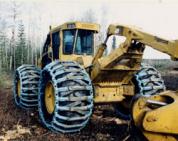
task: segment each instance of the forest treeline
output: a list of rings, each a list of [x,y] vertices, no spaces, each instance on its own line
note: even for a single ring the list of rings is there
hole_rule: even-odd
[[[22,64],[35,64],[37,65],[38,58],[40,57],[40,48],[36,48],[32,47],[31,41],[26,38],[25,29],[25,27],[23,23],[21,21],[18,25],[17,30],[17,35],[15,38],[14,31],[12,31],[12,34],[10,38],[8,36],[5,30],[5,29],[0,31],[0,69],[3,70],[8,71],[12,71],[14,70]]]
[[[0,3],[0,71],[12,71],[19,67],[20,65],[25,64],[36,64],[37,66],[38,59],[40,56],[40,47],[38,47],[34,45],[36,41],[33,40],[32,36],[28,35],[27,36],[27,27],[28,29],[30,28],[25,26],[28,26],[24,24],[23,18],[21,15],[21,11],[19,10],[21,5],[15,1],[10,1],[6,3]]]
[[[38,9],[32,9],[32,11],[36,10],[37,15],[33,14],[28,14],[24,16],[28,17],[24,21],[24,17],[21,15],[24,9],[24,5],[18,3],[14,0],[8,2],[6,6],[10,8],[9,9],[8,11],[7,8],[1,9],[6,5],[2,5],[6,3],[0,3],[0,71],[13,71],[21,65],[24,64],[32,64],[37,65],[38,61],[41,56],[41,52],[46,36],[47,33],[44,34],[44,28],[42,25],[45,18],[45,14],[40,13],[39,14]],[[79,16],[75,16],[70,17],[68,21],[80,21],[98,23],[102,23],[100,31],[98,35],[95,40],[95,45],[97,45],[103,41],[106,34],[107,22],[107,18],[106,20],[104,16],[100,16],[103,18],[99,19],[96,17],[96,13],[92,10],[90,9],[86,9],[86,11]],[[112,48],[114,49],[116,46],[116,41],[115,37],[113,37],[112,42]],[[107,13],[106,9],[104,6],[101,10],[102,15],[106,15]],[[4,10],[7,14],[2,15]],[[19,10],[20,8],[18,7],[22,7],[23,10]],[[35,18],[35,16],[37,17],[39,18]],[[107,50],[106,53],[104,54],[107,54]]]

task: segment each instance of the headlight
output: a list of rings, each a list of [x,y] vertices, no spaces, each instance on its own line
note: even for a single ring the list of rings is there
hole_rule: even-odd
[[[76,27],[74,23],[70,24],[67,24],[67,28],[75,28]]]

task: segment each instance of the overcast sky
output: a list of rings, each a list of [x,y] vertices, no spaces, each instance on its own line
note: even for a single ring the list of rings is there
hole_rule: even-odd
[[[22,3],[21,8],[22,14],[21,12],[21,17],[26,25],[30,26],[35,25],[39,25],[36,27],[43,31],[43,37],[48,31],[50,25],[58,25],[68,21],[72,19],[77,19],[83,15],[83,13],[90,9],[94,12],[94,17],[96,17],[99,24],[106,26],[106,27],[102,27],[106,29],[108,25],[112,23],[118,23],[130,25],[134,25],[140,27],[144,30],[170,40],[178,39],[178,0],[15,0],[18,2]],[[169,56],[151,49],[147,48],[144,55],[144,58],[169,58]],[[0,0],[0,6],[3,2],[7,2],[9,0]],[[36,23],[35,19],[39,19],[40,17],[40,22]],[[0,12],[7,12],[7,7],[3,11],[1,10]],[[33,16],[29,19],[29,14]],[[42,42],[44,39],[42,37]],[[103,25],[103,21],[105,22]]]

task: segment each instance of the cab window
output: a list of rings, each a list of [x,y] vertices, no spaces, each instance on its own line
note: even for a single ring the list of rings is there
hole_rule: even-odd
[[[71,30],[64,30],[63,33],[63,38],[64,40],[63,45],[64,43],[63,52],[65,54],[74,54],[81,55],[85,54],[88,55],[92,55],[93,53],[93,31],[88,30],[76,29],[78,30],[74,29],[69,29]]]
[[[73,47],[75,36],[75,34],[76,30],[64,30],[63,33],[63,39],[64,43],[63,41],[64,46],[64,50],[63,48],[64,54],[72,54],[73,52]]]
[[[93,32],[86,30],[78,30],[77,38],[76,43],[75,50],[75,54],[81,55],[84,54],[88,55],[92,55],[93,51]]]

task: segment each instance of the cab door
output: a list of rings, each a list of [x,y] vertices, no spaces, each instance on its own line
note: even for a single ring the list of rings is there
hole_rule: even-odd
[[[49,34],[48,33],[47,38],[46,40],[43,48],[42,63],[42,68],[44,68],[47,64],[51,63],[54,59],[55,60],[59,59],[59,49],[60,43],[59,32],[54,32],[56,33],[52,33],[52,39],[51,39]],[[52,44],[51,42],[52,40]]]
[[[59,53],[60,43],[59,30],[58,32],[54,32],[52,35],[52,47],[53,57],[52,55],[53,60],[55,60],[59,59]]]
[[[42,58],[42,68],[43,68],[52,61],[49,54],[48,53],[50,46],[50,37],[48,33],[47,38],[44,45],[43,49]]]

